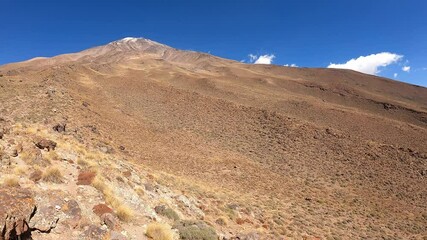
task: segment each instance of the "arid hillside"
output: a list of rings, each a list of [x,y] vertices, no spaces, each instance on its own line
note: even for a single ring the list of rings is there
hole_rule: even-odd
[[[196,52],[178,50],[147,39],[127,38],[80,52],[0,66],[0,130],[1,182],[15,178],[20,184],[9,184],[7,192],[28,191],[51,200],[38,201],[38,208],[55,198],[72,199],[82,193],[81,200],[75,199],[82,212],[80,218],[59,216],[57,226],[48,234],[33,226],[33,239],[53,239],[62,234],[69,234],[70,239],[123,239],[143,239],[149,236],[147,224],[158,222],[172,226],[171,238],[190,239],[215,239],[209,233],[204,237],[188,234],[185,229],[191,220],[196,232],[205,228],[224,239],[425,239],[427,233],[427,88],[348,70],[283,67],[271,65],[251,65]],[[95,203],[104,203],[121,222],[121,230],[107,229],[91,210]],[[31,178],[36,171],[48,168],[58,168],[67,173],[64,180],[45,183]],[[40,139],[50,139],[57,143],[57,150],[33,150]],[[161,217],[159,206],[177,212],[177,217]],[[86,174],[90,180],[83,188],[75,182]],[[131,218],[119,211],[122,206],[133,213]],[[58,124],[67,124],[63,132],[51,128]],[[76,220],[61,226],[65,218]]]

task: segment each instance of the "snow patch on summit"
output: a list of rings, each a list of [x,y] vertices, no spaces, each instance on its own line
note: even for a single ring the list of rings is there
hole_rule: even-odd
[[[136,42],[138,39],[138,38],[130,37],[126,37],[118,41],[123,42],[130,42],[128,41],[132,42]]]

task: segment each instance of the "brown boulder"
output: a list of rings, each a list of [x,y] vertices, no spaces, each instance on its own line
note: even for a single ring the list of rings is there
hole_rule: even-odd
[[[30,175],[29,179],[33,181],[33,182],[37,182],[41,180],[43,172],[41,170],[37,169],[33,171]]]
[[[0,188],[0,240],[19,239],[23,236],[27,236],[31,235],[31,230],[28,224],[30,221],[36,210],[35,202],[33,198],[32,192],[26,189],[13,188],[9,188]]]
[[[52,150],[56,150],[55,149],[57,145],[57,143],[51,140],[45,139],[43,139],[41,140],[35,144],[39,149],[47,149],[48,151]]]
[[[90,185],[95,177],[96,175],[96,173],[92,171],[83,171],[79,173],[77,181],[77,185]]]
[[[97,204],[99,205],[95,205],[92,210],[93,210],[94,213],[100,217],[104,214],[107,213],[113,213],[113,210],[105,204]]]

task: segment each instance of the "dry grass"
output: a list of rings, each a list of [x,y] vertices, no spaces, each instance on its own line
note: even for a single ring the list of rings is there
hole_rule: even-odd
[[[146,235],[154,240],[172,240],[174,234],[169,225],[156,222],[152,222],[147,226]]]
[[[133,218],[134,214],[131,208],[123,204],[121,200],[117,198],[113,190],[108,186],[107,181],[106,179],[99,175],[97,175],[92,182],[92,186],[94,187],[102,193],[106,202],[114,208],[119,219],[126,222],[130,221]]]
[[[46,159],[50,161],[56,161],[60,160],[60,158],[58,154],[54,151],[49,151],[49,152],[45,154]]]
[[[106,183],[105,184],[106,180],[106,178],[105,180],[102,176],[98,175],[93,179],[92,184],[93,188],[94,187],[101,192],[104,193],[104,192],[108,187]]]
[[[139,197],[143,197],[145,194],[145,190],[141,187],[138,186],[134,188],[134,190],[138,195]]]
[[[50,167],[43,173],[42,178],[42,180],[46,182],[58,183],[62,183],[63,181],[63,176],[59,168],[52,166],[54,167]]]
[[[83,167],[87,167],[91,165],[90,162],[83,158],[80,158],[77,160],[77,164]]]
[[[17,174],[15,175],[21,176],[26,175],[26,174],[28,171],[28,167],[24,166],[18,166],[14,168],[13,170],[14,174]]]
[[[8,176],[6,176],[3,181],[3,186],[8,187],[17,187],[21,186],[19,184],[19,180],[16,176],[12,175]]]
[[[133,218],[134,214],[132,210],[132,209],[127,206],[123,205],[120,205],[116,210],[116,214],[119,219],[126,222],[130,221]]]

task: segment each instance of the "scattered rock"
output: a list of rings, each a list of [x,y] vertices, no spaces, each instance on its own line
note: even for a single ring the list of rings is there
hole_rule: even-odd
[[[395,105],[387,103],[382,103],[384,109],[386,110],[397,109],[397,107]]]
[[[119,225],[117,220],[112,213],[106,213],[102,214],[100,218],[101,218],[101,222],[106,225],[109,229],[113,230],[117,229]]]
[[[239,234],[236,238],[240,240],[259,240],[260,238],[259,234],[256,232],[253,232],[249,233]]]
[[[48,151],[52,150],[56,150],[55,149],[57,145],[57,143],[51,140],[43,139],[39,141],[39,142],[35,144],[38,148],[44,150],[42,149],[47,149]]]
[[[107,230],[104,229],[98,226],[92,224],[88,226],[87,226],[85,231],[81,234],[80,239],[85,239],[90,240],[88,239],[95,240],[99,240],[108,239],[106,238],[105,238],[107,234]]]
[[[85,101],[83,101],[82,104],[84,107],[88,107],[91,105]]]
[[[26,163],[34,166],[35,165],[43,167],[50,165],[50,161],[44,158],[43,157],[41,150],[35,147],[34,147],[27,149],[27,153],[26,155],[23,159]]]
[[[66,222],[66,224],[70,226],[72,229],[77,228],[82,217],[82,211],[77,201],[73,200],[68,200],[62,207],[62,211],[69,216],[69,217]]]
[[[66,126],[65,122],[64,124],[58,124],[53,127],[53,131],[54,130],[60,133],[63,132],[65,132]]]
[[[126,150],[125,149],[125,147],[123,146],[119,146],[119,149],[122,151]]]
[[[0,130],[0,139],[3,139],[4,135],[4,134],[3,130]]]
[[[225,218],[221,217],[219,218],[214,222],[221,226],[226,226],[227,224],[227,222]]]
[[[199,208],[196,205],[194,200],[192,198],[191,200],[185,196],[183,195],[179,195],[177,198],[178,202],[182,203],[183,205],[197,215],[201,220],[205,216],[204,212]]]
[[[63,206],[62,208],[63,212],[70,216],[75,217],[81,218],[82,211],[77,201],[75,200],[68,200]]]
[[[227,205],[227,206],[229,209],[236,210],[239,208],[239,205],[234,203],[230,204]]]
[[[152,184],[150,183],[146,183],[144,184],[145,190],[152,192],[154,191],[154,188]]]
[[[18,157],[18,150],[17,149],[13,149],[12,152],[11,156],[14,157]]]
[[[97,204],[99,205],[95,205],[92,210],[93,210],[94,213],[100,217],[104,214],[107,213],[113,213],[113,210],[105,204]]]
[[[84,171],[79,173],[77,181],[77,185],[90,185],[95,177],[96,175],[96,173],[92,171]]]
[[[33,181],[33,182],[37,182],[41,180],[43,172],[41,170],[37,169],[33,171],[30,175],[29,179]]]
[[[123,172],[123,176],[128,178],[128,176],[129,178],[132,174],[130,170],[126,170],[128,171]]]
[[[114,240],[125,240],[127,239],[124,235],[119,232],[115,231],[110,231],[108,234],[107,238],[105,239]]]

